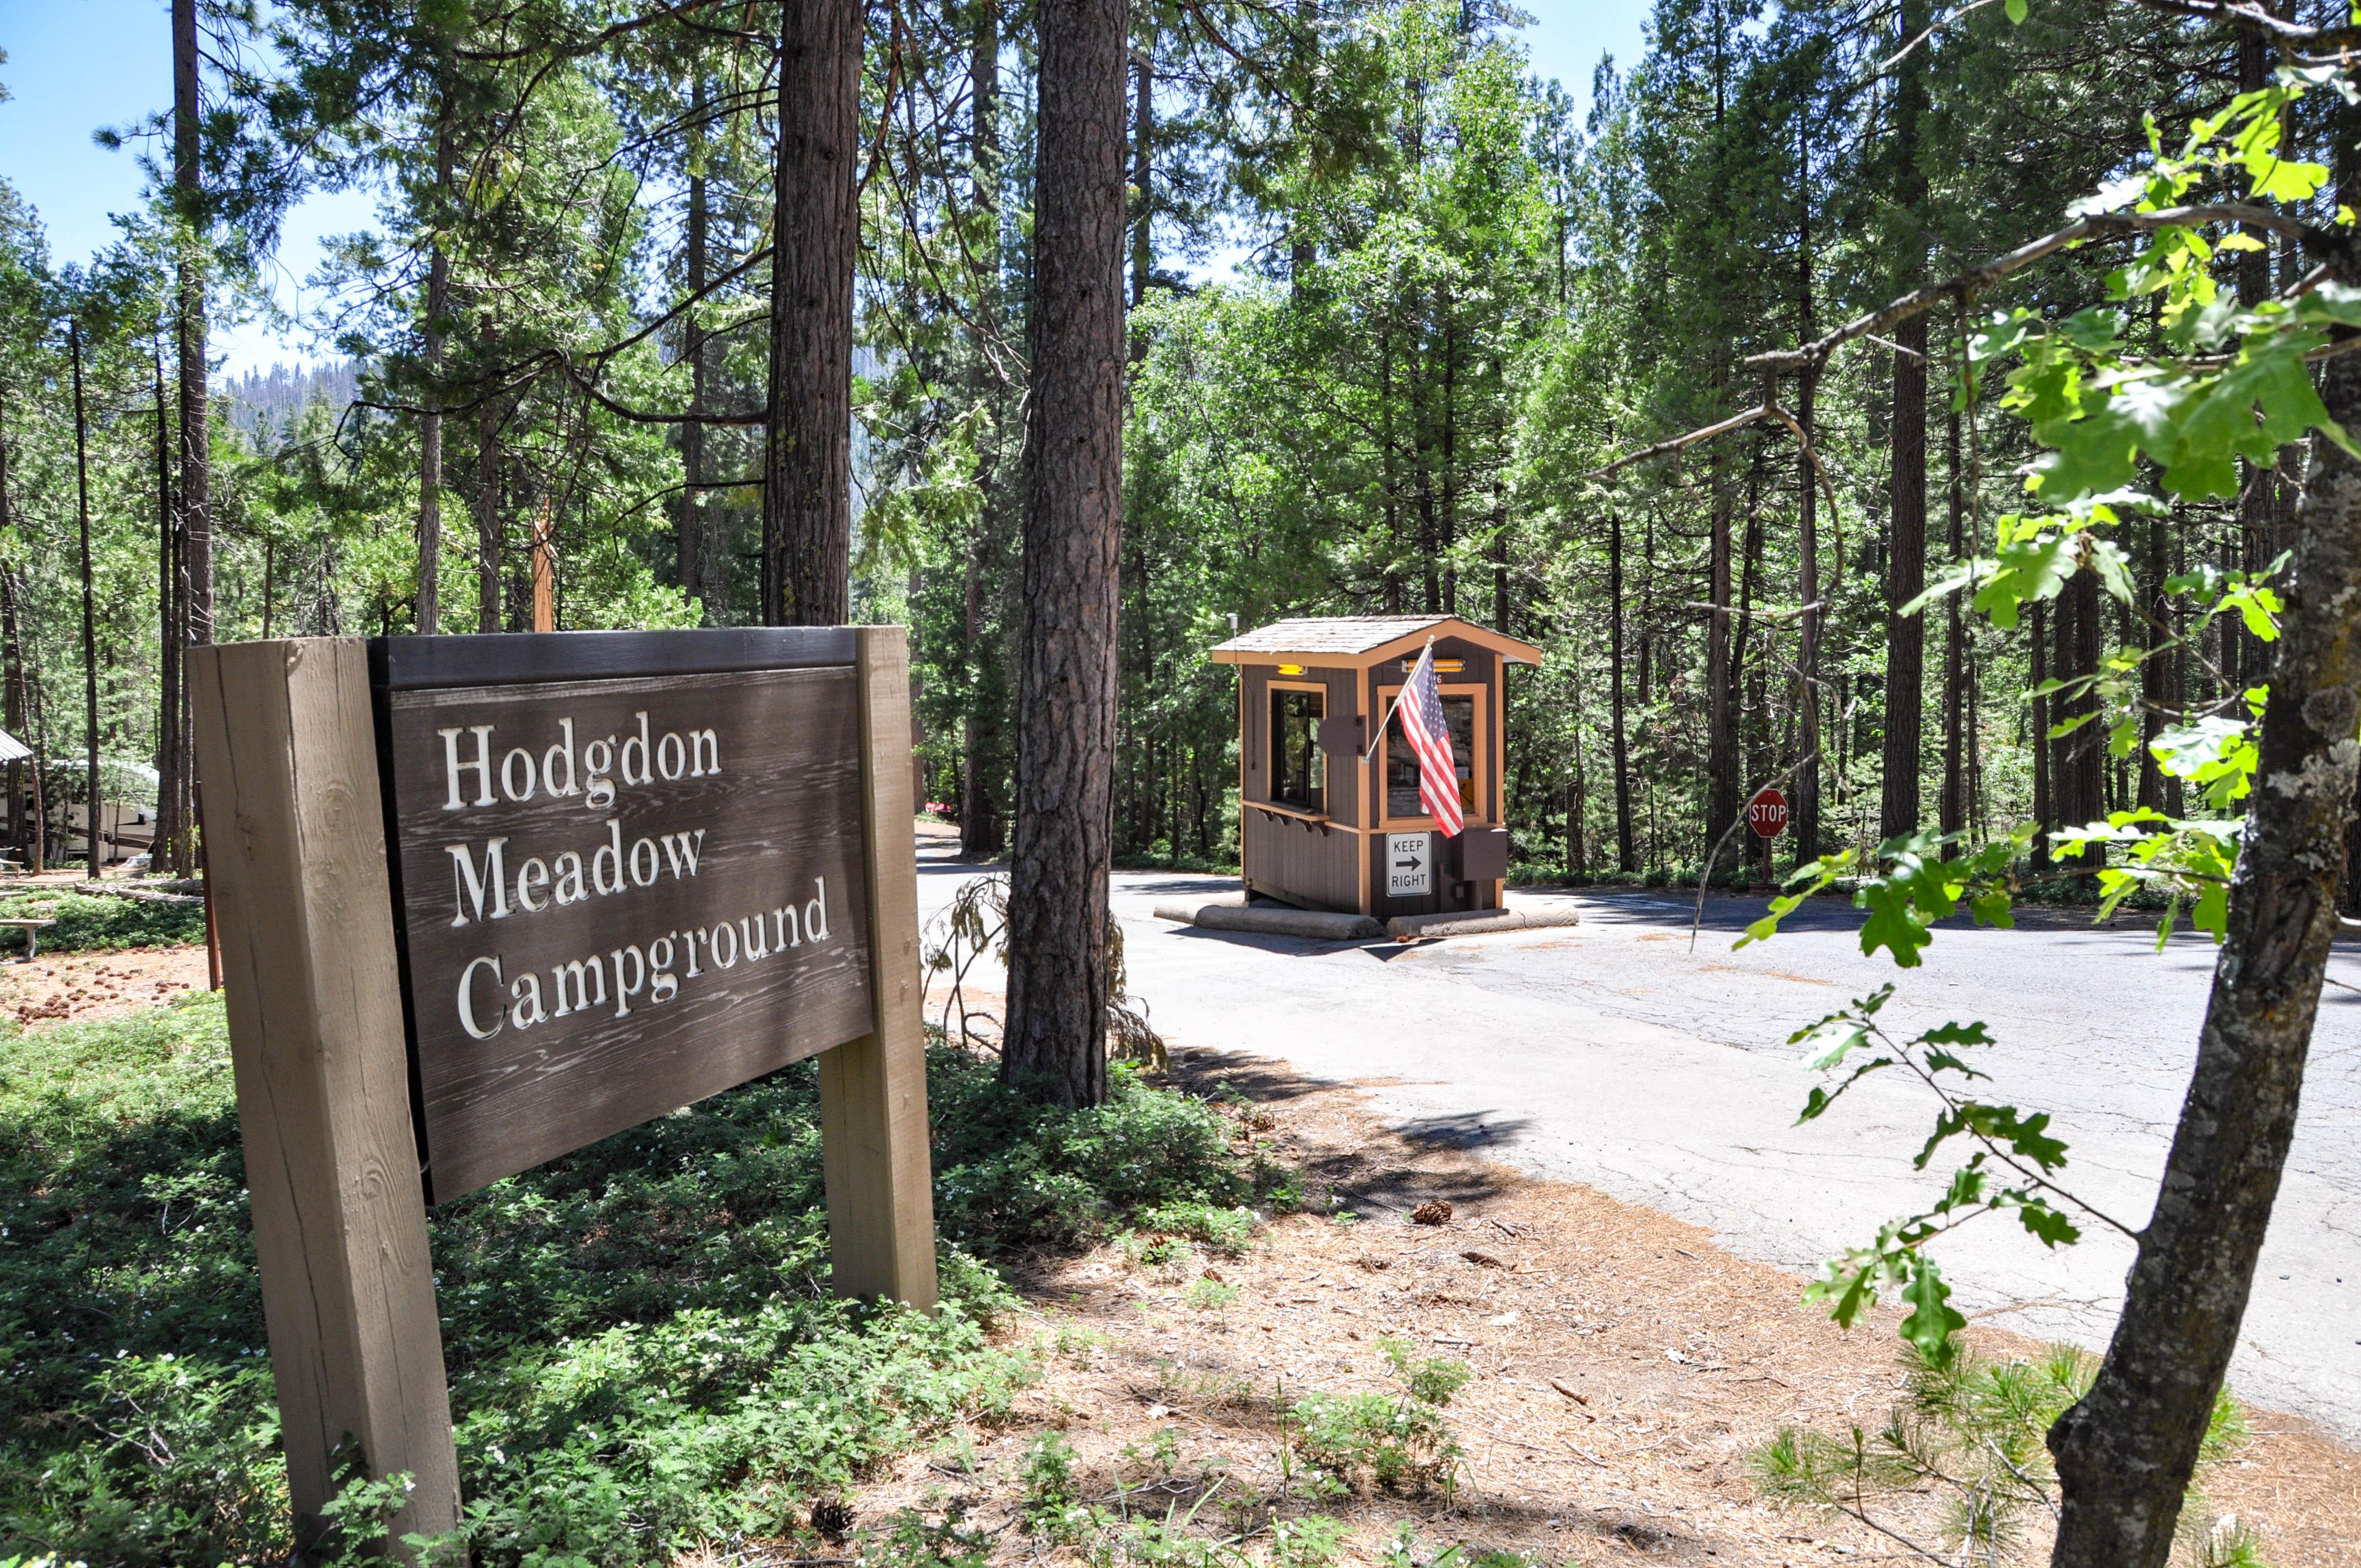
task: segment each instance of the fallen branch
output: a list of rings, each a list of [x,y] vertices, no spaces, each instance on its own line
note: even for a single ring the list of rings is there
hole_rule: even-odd
[[[1668,455],[1695,444],[1744,426],[1773,413],[1773,405],[1764,403],[1719,422],[1655,444],[1616,460],[1583,475],[1584,479],[1600,478],[1625,467],[1655,456]]]

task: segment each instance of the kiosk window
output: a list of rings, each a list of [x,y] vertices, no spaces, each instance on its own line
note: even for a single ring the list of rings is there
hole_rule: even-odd
[[[1324,812],[1324,758],[1318,746],[1317,732],[1324,713],[1324,693],[1281,689],[1271,692],[1271,801],[1312,812]]]
[[[1399,715],[1389,717],[1386,749],[1387,815],[1395,818],[1427,815],[1420,800],[1420,768],[1417,755],[1401,731]],[[1474,724],[1476,698],[1471,695],[1445,695],[1441,699],[1446,725],[1450,735],[1463,815],[1471,820],[1478,818],[1474,777]]]

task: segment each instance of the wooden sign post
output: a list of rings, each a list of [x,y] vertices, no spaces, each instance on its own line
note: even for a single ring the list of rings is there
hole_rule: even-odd
[[[455,1529],[461,1507],[423,1209],[805,1058],[818,1055],[825,1173],[837,1291],[934,1306],[937,1291],[921,1027],[905,632],[887,627],[266,641],[192,651],[192,694],[258,1260],[300,1536],[309,1541],[330,1490],[330,1454],[349,1437],[373,1476],[409,1472],[416,1488],[392,1535]]]

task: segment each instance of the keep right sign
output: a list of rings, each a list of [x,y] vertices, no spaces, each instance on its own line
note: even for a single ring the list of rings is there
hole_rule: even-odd
[[[1391,833],[1387,835],[1387,889],[1389,896],[1417,896],[1430,894],[1433,884],[1433,835],[1426,833]]]

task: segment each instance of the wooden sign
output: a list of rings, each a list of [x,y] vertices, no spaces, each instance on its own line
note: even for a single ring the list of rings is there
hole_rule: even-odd
[[[284,641],[192,650],[192,698],[258,1258],[300,1539],[312,1541],[338,1444],[356,1441],[373,1476],[408,1471],[417,1487],[391,1534],[453,1529],[460,1506],[423,1203],[448,1199],[801,1058],[818,1055],[824,1167],[836,1289],[930,1307],[936,1299],[913,842],[906,642],[899,628],[858,628]]]
[[[405,982],[430,1201],[445,1201],[869,1031],[867,888],[862,861],[858,689],[850,666],[496,685],[383,689]]]
[[[1746,810],[1748,823],[1754,833],[1764,839],[1774,838],[1786,829],[1790,813],[1788,802],[1783,792],[1773,786],[1764,786],[1750,799]]]

